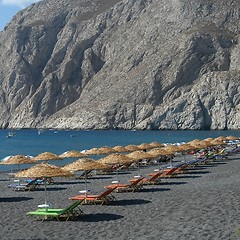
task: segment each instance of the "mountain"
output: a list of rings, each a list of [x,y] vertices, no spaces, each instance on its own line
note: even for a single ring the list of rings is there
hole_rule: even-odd
[[[0,128],[60,128],[83,129],[240,129],[240,99],[239,95],[240,85],[240,4],[239,0],[124,0],[49,0],[36,3],[18,13],[0,34],[0,111]]]

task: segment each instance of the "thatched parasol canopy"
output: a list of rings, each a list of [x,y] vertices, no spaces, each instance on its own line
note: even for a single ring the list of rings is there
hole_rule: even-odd
[[[69,171],[77,171],[94,170],[105,169],[109,168],[108,166],[101,163],[93,159],[87,158],[82,158],[78,160],[63,167],[62,168]]]
[[[195,150],[197,148],[189,144],[181,144],[183,145],[179,145],[177,148],[177,152],[186,152],[191,150]]]
[[[137,147],[141,149],[142,150],[144,150],[147,149],[145,150],[154,148],[151,144],[143,143],[141,144],[137,146]]]
[[[115,154],[111,154],[105,157],[98,160],[98,162],[105,164],[110,164],[108,165],[117,164],[125,164],[129,163],[133,161],[133,159],[132,159],[127,156],[123,154],[117,153],[113,153]]]
[[[223,136],[220,136],[216,138],[213,140],[221,141],[222,141],[222,142],[227,140],[227,138]]]
[[[169,154],[175,154],[173,153],[178,152],[178,146],[171,144],[169,145],[168,145],[162,148],[162,150],[169,152]]]
[[[165,145],[161,143],[156,142],[153,142],[149,144],[154,148],[164,147]]]
[[[171,155],[173,154],[172,151],[166,150],[168,149],[160,148],[154,148],[156,149],[151,149],[153,150],[148,151],[148,154],[150,154],[154,156],[154,157],[158,157],[167,155]]]
[[[188,142],[188,144],[193,145],[191,144],[195,144],[201,142],[201,140],[199,139],[195,139],[193,140]]]
[[[215,139],[213,138],[207,138],[202,141],[211,141]]]
[[[85,153],[87,155],[96,155],[107,154],[115,152],[116,151],[111,148],[106,146],[99,148],[93,148],[89,150],[86,150]]]
[[[98,149],[101,155],[102,154],[109,154],[117,152],[112,148],[107,146],[102,146],[104,147],[101,147]]]
[[[8,158],[8,159],[1,162],[0,163],[1,164],[35,164],[36,162],[37,161],[32,158],[22,155],[14,155],[16,156],[12,156]]]
[[[42,160],[46,161],[51,160],[62,160],[63,158],[53,153],[49,152],[46,152],[42,153],[38,155],[33,158],[35,160],[39,160],[37,161]]]
[[[131,144],[129,145],[125,146],[125,149],[128,149],[126,150],[130,152],[133,151],[141,150],[138,146]]]
[[[71,151],[64,152],[63,154],[59,155],[59,157],[64,158],[76,158],[85,157],[86,155],[85,153],[81,153],[81,152],[75,150],[71,150]]]
[[[194,142],[190,144],[192,146],[196,148],[197,149],[202,149],[207,148],[211,146],[212,146],[212,141],[206,141],[202,140],[204,141],[196,142],[194,144]]]
[[[220,140],[216,138],[216,140],[215,138],[212,142],[211,140],[211,144],[214,146],[215,144],[215,146],[222,145],[226,145],[226,144],[225,140]]]
[[[37,164],[34,166],[26,170],[23,170],[15,174],[15,176],[19,178],[23,177],[30,178],[38,178],[57,177],[67,177],[74,176],[74,174],[69,171],[65,170],[60,167],[43,162],[44,163]]]
[[[146,152],[142,151],[136,151],[132,152],[126,155],[128,157],[133,159],[137,161],[145,159],[151,159],[155,158],[154,156]]]
[[[114,146],[113,149],[115,152],[120,152],[118,153],[123,152],[128,152],[128,151],[125,147],[119,146]]]
[[[51,165],[45,162],[42,163],[38,164],[26,170],[23,170],[15,174],[15,176],[19,178],[23,177],[30,178],[42,178],[61,177],[70,177],[75,175],[69,171],[65,170],[60,167],[54,166],[56,165]],[[47,205],[47,192],[46,181],[44,181],[45,189],[45,205]]]
[[[226,138],[228,141],[231,140],[229,141],[234,140],[239,140],[240,138],[239,138],[235,136],[228,136]]]

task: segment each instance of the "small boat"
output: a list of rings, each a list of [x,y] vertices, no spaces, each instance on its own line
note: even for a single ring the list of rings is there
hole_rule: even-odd
[[[15,136],[17,134],[13,131],[9,131],[6,137],[11,138]]]
[[[45,131],[43,129],[39,129],[38,132],[39,135],[43,133]]]

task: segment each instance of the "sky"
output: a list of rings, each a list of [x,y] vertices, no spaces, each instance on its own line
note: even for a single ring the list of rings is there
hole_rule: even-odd
[[[0,30],[1,32],[6,25],[6,24],[11,21],[12,18],[16,13],[25,8],[33,3],[40,1],[41,0],[0,0]]]

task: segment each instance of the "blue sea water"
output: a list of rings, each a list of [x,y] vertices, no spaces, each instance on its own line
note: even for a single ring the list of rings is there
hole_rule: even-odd
[[[21,154],[35,156],[43,152],[50,152],[58,154],[71,150],[76,150],[80,151],[97,147],[107,146],[112,147],[118,145],[125,146],[129,144],[134,144],[138,145],[142,143],[150,143],[156,141],[162,143],[166,143],[187,142],[197,138],[202,140],[209,137],[228,136],[232,135],[240,138],[240,131],[236,130],[214,131],[170,131],[165,130],[157,131],[142,131],[108,130],[73,131],[67,130],[58,131],[52,130],[47,130],[39,134],[37,130],[17,130],[15,136],[10,138],[7,137],[9,131],[5,130],[0,130],[0,160],[7,156]],[[0,165],[0,172],[14,168],[14,166],[4,165]],[[67,159],[63,161],[54,161],[54,164],[58,165],[62,165],[66,164]]]

